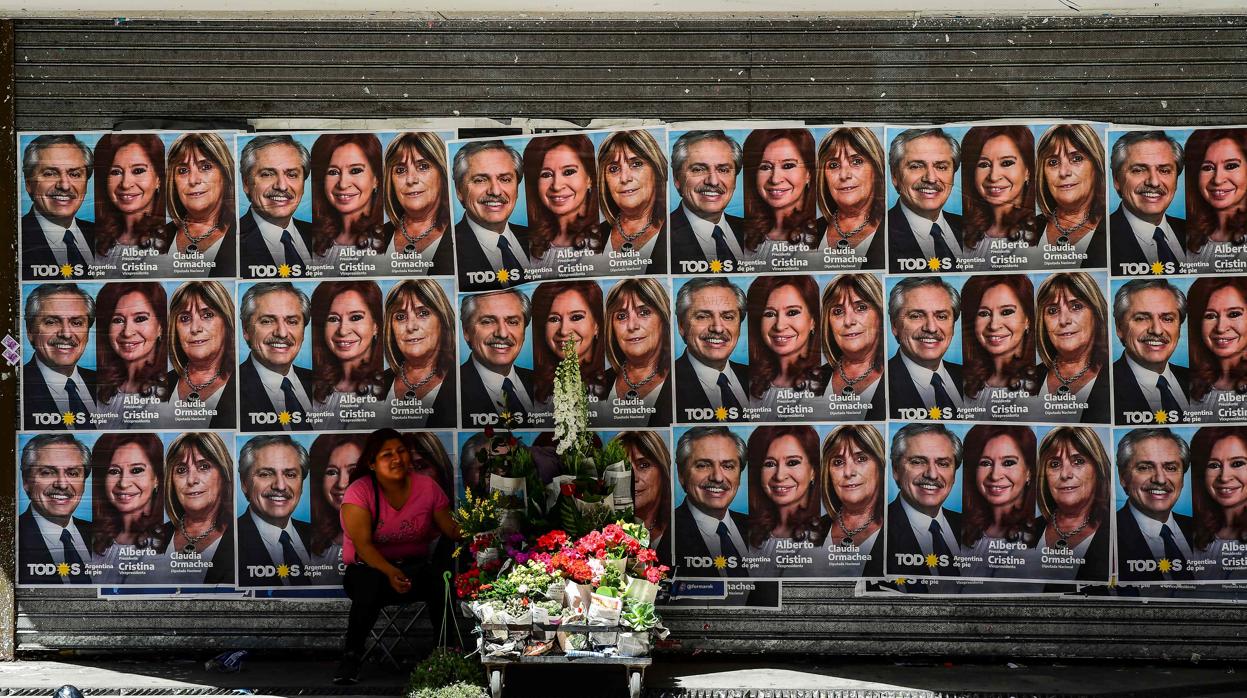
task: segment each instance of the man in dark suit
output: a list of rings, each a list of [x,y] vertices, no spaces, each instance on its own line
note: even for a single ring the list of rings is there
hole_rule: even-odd
[[[960,146],[957,140],[940,128],[915,128],[903,131],[893,139],[889,153],[889,165],[893,187],[900,198],[887,214],[887,230],[891,273],[911,274],[917,271],[953,271],[959,268],[959,261],[962,256],[961,217],[942,210],[951,193],[960,158]],[[901,259],[940,259],[939,265],[928,265],[918,269],[901,269]]]
[[[25,305],[27,337],[36,354],[23,367],[23,419],[27,430],[52,430],[93,428],[90,421],[96,409],[95,399],[96,372],[78,366],[86,348],[95,317],[93,298],[74,283],[41,284],[29,293]],[[36,415],[59,415],[58,419],[34,421]]]
[[[909,423],[894,434],[890,450],[893,476],[900,493],[887,508],[885,566],[887,576],[959,576],[953,557],[960,554],[959,538],[961,533],[960,514],[942,506],[953,490],[962,456],[962,444],[958,436],[939,423]]]
[[[252,206],[239,220],[239,251],[243,278],[253,278],[251,266],[271,266],[290,265],[294,276],[300,276],[311,261],[311,222],[294,219],[294,215],[300,204],[306,180],[310,172],[310,155],[304,146],[289,135],[258,135],[245,144],[240,155],[240,169],[244,190]]]
[[[1181,493],[1190,461],[1189,447],[1186,442],[1166,428],[1145,428],[1129,431],[1117,444],[1116,461],[1120,483],[1129,501],[1117,511],[1117,543],[1118,577],[1121,582],[1154,581],[1188,581],[1193,578],[1187,564],[1191,557],[1192,521],[1190,517],[1172,513]]]
[[[518,152],[499,140],[466,143],[457,152],[452,163],[456,195],[463,206],[465,215],[455,226],[455,245],[458,262],[460,290],[475,291],[501,289],[523,281],[525,271],[530,267],[528,231],[526,227],[510,223],[509,219],[515,208],[523,175],[523,159]],[[496,272],[507,270],[507,278],[484,281],[471,280],[467,272]]]
[[[897,283],[890,293],[888,306],[892,332],[899,344],[899,350],[888,362],[887,375],[890,413],[893,419],[901,419],[900,410],[910,408],[941,409],[940,419],[956,418],[963,406],[961,365],[944,361],[944,356],[951,344],[960,312],[960,296],[954,287],[937,277],[910,276]]]
[[[672,146],[672,164],[675,187],[681,196],[681,204],[671,212],[671,227],[672,273],[683,273],[682,262],[720,260],[739,261],[743,256],[744,219],[724,213],[734,194],[737,177],[743,166],[742,146],[721,130],[695,130],[684,133]]]
[[[1117,275],[1129,275],[1127,264],[1173,264],[1165,273],[1186,273],[1180,270],[1186,261],[1186,241],[1185,220],[1165,214],[1176,193],[1178,176],[1182,173],[1184,159],[1182,145],[1163,131],[1133,131],[1123,134],[1113,145],[1110,162],[1114,186],[1121,198],[1121,205],[1109,217],[1112,256],[1111,271]]]
[[[72,271],[71,276],[84,277],[89,266],[95,262],[94,223],[75,218],[82,205],[92,172],[92,153],[86,145],[71,134],[39,135],[27,145],[23,153],[23,177],[25,190],[30,199],[31,207],[21,219],[22,239],[22,280],[42,278],[33,272],[37,266],[60,266],[82,267]]]
[[[23,584],[90,584],[84,563],[89,560],[92,532],[90,523],[74,516],[84,494],[89,468],[90,450],[71,434],[40,434],[29,440],[22,450],[21,463],[22,487],[30,504],[18,518],[18,583]]]
[[[739,340],[746,307],[746,294],[723,276],[692,278],[678,292],[675,306],[679,332],[686,345],[686,350],[675,363],[677,422],[708,421],[735,421],[748,420],[743,409],[748,406],[749,371],[747,366],[729,360]],[[725,410],[722,420],[714,413],[721,409]]]
[[[302,345],[310,313],[310,302],[306,295],[289,282],[260,282],[250,287],[245,293],[240,304],[240,317],[244,338],[250,350],[249,355],[238,367],[241,431],[306,430],[312,428],[305,417],[312,407],[312,371],[294,364]]]
[[[309,560],[310,524],[292,518],[301,498],[304,482],[309,472],[309,457],[305,448],[287,434],[255,436],[245,444],[239,454],[239,483],[250,505],[236,523],[239,561],[238,577],[240,586],[275,586],[306,585],[311,581],[302,573]]]
[[[1114,298],[1114,315],[1116,334],[1123,347],[1123,355],[1113,364],[1113,387],[1115,394],[1115,424],[1125,424],[1128,412],[1156,412],[1164,410],[1169,416],[1167,421],[1176,422],[1190,407],[1185,388],[1189,383],[1190,373],[1188,369],[1171,363],[1170,359],[1181,340],[1181,331],[1186,319],[1187,300],[1182,291],[1165,279],[1151,278],[1131,280],[1119,288]]]
[[[676,569],[684,576],[711,576],[746,577],[750,574],[743,566],[743,557],[747,550],[743,536],[747,522],[747,516],[729,509],[739,490],[741,475],[745,466],[745,442],[724,426],[704,426],[691,428],[680,437],[676,451],[679,481],[687,496],[675,510],[673,520]],[[710,560],[710,565],[696,565],[693,559]]]
[[[529,298],[518,288],[462,298],[460,317],[465,340],[471,351],[471,357],[460,366],[460,395],[462,426],[468,428],[479,424],[471,416],[504,412],[526,416],[533,411],[532,371],[514,365],[525,341],[525,332],[530,320],[531,306]],[[527,424],[529,420],[521,418],[520,424]]]

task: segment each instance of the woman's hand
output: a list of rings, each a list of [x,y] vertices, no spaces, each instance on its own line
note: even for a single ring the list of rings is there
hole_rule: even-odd
[[[393,571],[386,573],[391,587],[399,594],[405,594],[410,591],[412,584],[410,579],[398,568],[394,568]]]

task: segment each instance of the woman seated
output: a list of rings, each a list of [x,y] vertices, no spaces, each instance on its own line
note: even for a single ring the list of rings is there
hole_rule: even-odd
[[[457,541],[461,534],[450,513],[451,502],[434,478],[418,473],[406,440],[394,429],[381,429],[370,434],[341,506],[341,521],[345,534],[343,540],[343,560],[347,567],[342,584],[351,603],[342,659],[333,680],[336,685],[356,684],[365,641],[383,606],[423,601],[436,637],[444,618],[443,573],[447,571],[429,559],[432,546],[440,534]]]

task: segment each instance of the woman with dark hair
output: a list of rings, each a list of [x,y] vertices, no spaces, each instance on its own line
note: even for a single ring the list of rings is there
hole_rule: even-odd
[[[346,395],[371,403],[386,393],[383,377],[383,345],[381,338],[382,298],[376,282],[363,280],[322,282],[316,287],[311,299],[313,382],[314,411],[330,413],[330,418],[320,425],[323,429],[342,425],[339,408]]]
[[[1079,266],[1086,268],[1105,268],[1107,263],[1104,147],[1094,128],[1087,124],[1060,124],[1051,127],[1041,135],[1037,145],[1038,166],[1034,170],[1038,204],[1041,212],[1033,225],[1046,246],[1053,247],[1072,247],[1075,253],[1087,256]]]
[[[604,372],[605,343],[601,336],[604,327],[602,288],[594,281],[562,281],[542,283],[532,295],[534,386],[535,413],[552,413],[555,371],[564,354],[564,344],[569,341],[575,343],[575,353],[579,356],[582,378],[590,395],[603,399],[608,389]]]
[[[164,229],[163,238],[173,241],[172,251],[187,257],[182,264],[198,261],[201,254],[203,265],[183,266],[174,270],[186,275],[224,277],[235,277],[236,236],[234,222],[237,215],[234,190],[235,170],[231,147],[216,133],[187,133],[178,137],[169,148],[165,187],[166,205],[171,221]]]
[[[879,235],[885,211],[885,193],[884,174],[886,157],[877,137],[868,127],[841,127],[833,130],[824,137],[818,148],[817,187],[818,201],[823,217],[816,222],[817,229],[825,233],[824,246],[837,256],[841,255],[864,258],[865,262],[832,261],[836,269],[883,269],[884,236]]]
[[[1106,423],[1110,422],[1110,393],[1107,373],[1101,380],[1101,372],[1109,366],[1108,328],[1110,323],[1106,301],[1095,279],[1084,271],[1049,275],[1039,286],[1035,306],[1039,319],[1037,348],[1041,364],[1036,369],[1035,379],[1040,388],[1036,397],[1036,405],[1041,405],[1045,420],[1055,422]]]
[[[408,132],[400,134],[389,143],[385,151],[385,211],[389,221],[383,226],[382,235],[387,242],[385,257],[389,262],[389,273],[396,275],[415,274],[433,276],[454,275],[453,235],[445,235],[450,229],[450,206],[445,145],[437,134],[429,132]]]
[[[749,513],[745,541],[757,556],[772,560],[771,565],[778,575],[791,566],[775,560],[781,540],[821,545],[827,534],[820,507],[822,488],[819,482],[819,440],[814,427],[806,425],[784,425],[757,427],[747,441]]]
[[[667,182],[668,160],[663,150],[651,134],[643,129],[614,132],[604,140],[598,149],[597,172],[599,206],[605,220],[599,228],[599,237],[607,240],[607,250],[616,255],[636,254],[636,265],[613,267],[617,273],[664,274],[667,270],[666,240],[663,234],[667,216]]]
[[[331,276],[344,264],[355,264],[385,249],[382,226],[385,203],[379,191],[381,183],[382,157],[379,141],[375,135],[366,133],[328,133],[317,138],[311,151],[312,223],[311,246],[315,265],[332,265]]]
[[[819,380],[821,359],[817,331],[819,301],[817,285],[811,276],[759,276],[750,286],[747,296],[750,370],[749,396],[772,415],[779,403],[793,401],[781,398],[780,391],[821,394],[824,387]]]
[[[813,137],[807,128],[758,129],[751,132],[743,145],[744,203],[744,252],[759,260],[769,260],[776,245],[804,245],[811,250],[818,246],[821,235],[815,222],[817,193],[813,181],[816,161]]]
[[[105,278],[119,278],[146,275],[123,271],[123,264],[137,262],[153,254],[164,254],[171,244],[165,229],[165,202],[159,191],[165,179],[165,152],[163,142],[154,134],[109,134],[102,135],[95,147],[95,257],[105,269]]]
[[[100,419],[104,428],[134,428],[153,421],[140,414],[167,397],[169,388],[166,381],[167,361],[167,346],[164,339],[167,322],[166,294],[161,284],[153,282],[115,282],[104,285],[96,299],[97,402],[101,407]]]
[[[411,413],[393,417],[405,427],[456,427],[457,404],[455,360],[455,329],[454,312],[441,286],[432,279],[408,279],[397,284],[388,293],[385,304],[385,355],[388,366],[383,376],[388,402],[392,404],[403,403],[412,408]]]
[[[1051,429],[1040,442],[1036,486],[1041,515],[1035,522],[1034,530],[1042,531],[1036,544],[1044,557],[1069,557],[1071,564],[1044,564],[1044,576],[1091,582],[1107,582],[1110,574],[1110,484],[1112,477],[1108,457],[1100,438],[1091,428],[1083,426],[1064,426]]]
[[[962,504],[963,512],[960,542],[964,555],[981,560],[972,564],[963,576],[986,578],[1027,578],[1035,575],[1037,569],[1028,564],[1018,569],[1002,569],[991,561],[1002,544],[1022,544],[1031,549],[1038,537],[1035,521],[1035,491],[1031,483],[1035,468],[1036,446],[1034,432],[1027,426],[992,424],[977,424],[967,432],[964,443],[965,473],[962,480]],[[1020,556],[1021,550],[1006,548],[1012,557],[1023,557],[1029,564],[1031,556]]]
[[[1194,407],[1197,402],[1200,408],[1213,410],[1213,415],[1221,404],[1247,392],[1247,363],[1244,358],[1247,347],[1247,278],[1220,276],[1195,279],[1188,292],[1189,349],[1191,366],[1190,396]]]
[[[994,276],[976,276],[969,279],[962,290],[962,305],[965,317],[973,319],[973,327],[967,326],[962,339],[965,368],[964,387],[969,404],[989,409],[992,404],[1013,401],[1024,395],[1033,395],[1038,387],[1035,378],[1034,291],[1030,281],[1025,275],[1009,274]]]
[[[210,432],[190,432],[178,435],[170,444],[164,462],[164,481],[168,484],[164,496],[164,505],[173,534],[157,565],[157,570],[165,570],[165,578],[159,582],[180,585],[186,584],[231,585],[235,583],[235,565],[233,525],[233,462],[229,449],[218,434]],[[180,563],[208,560],[209,566],[172,564],[175,560]]]
[[[972,126],[962,140],[961,163],[964,249],[967,257],[985,259],[984,269],[1000,268],[992,259],[997,256],[1027,254],[1026,250],[1037,245],[1038,233],[1034,226],[1035,196],[1030,177],[1034,171],[1034,138],[1028,127],[1019,125]],[[1019,268],[1017,264],[1003,268]]]
[[[403,436],[393,429],[381,429],[370,434],[343,499],[340,517],[343,530],[343,560],[347,567],[342,583],[351,602],[343,654],[333,680],[338,685],[356,684],[365,642],[383,606],[422,600],[433,625],[433,635],[439,637],[445,614],[443,575],[449,569],[430,557],[433,542],[440,536],[457,541],[462,537],[451,515],[451,502],[435,480],[414,470],[413,456]]]
[[[1242,258],[1247,240],[1247,161],[1247,128],[1197,130],[1188,138],[1185,148],[1187,234],[1188,261],[1197,266],[1194,271],[1204,272],[1223,271],[1213,266],[1217,260]]]
[[[236,407],[234,373],[235,366],[234,303],[229,291],[218,281],[191,281],[183,284],[175,291],[170,302],[172,321],[168,324],[166,344],[170,349],[170,362],[173,368],[166,377],[166,384],[170,387],[168,405],[174,413],[162,417],[162,424],[178,424],[185,421],[177,415],[180,402],[195,410],[203,409],[213,414],[204,425],[204,417],[194,417],[192,421],[211,429],[233,429],[236,421]]]
[[[661,560],[669,560],[671,554],[663,540],[669,530],[672,504],[670,450],[658,433],[651,431],[623,431],[615,437],[625,448],[632,468],[633,504],[636,519],[644,525],[649,532],[649,547],[658,550]]]
[[[609,406],[624,401],[639,400],[646,411],[633,419],[609,416],[608,421],[614,424],[625,422],[654,427],[662,427],[671,425],[672,388],[669,380],[671,363],[669,297],[662,283],[651,278],[630,278],[615,284],[607,294],[605,332],[606,357],[610,364],[603,381],[609,388],[607,399]]]
[[[1243,565],[1244,553],[1226,548],[1231,544],[1247,545],[1247,429],[1241,426],[1217,426],[1198,429],[1190,443],[1191,462],[1192,508],[1195,525],[1191,543],[1195,554],[1208,561],[1207,570],[1196,574],[1198,579],[1247,579],[1247,565]]]
[[[145,575],[132,577],[120,567],[163,551],[173,531],[165,524],[162,503],[163,472],[160,466],[163,460],[163,446],[158,436],[151,433],[108,433],[100,435],[92,451],[92,466],[96,474],[92,487],[93,511],[91,549],[93,562],[102,566],[104,574],[92,578],[100,584],[145,583]]]
[[[822,502],[826,511],[824,525],[829,531],[826,545],[855,549],[861,559],[846,565],[842,563],[829,563],[833,571],[830,576],[845,577],[860,577],[868,569],[877,568],[882,577],[882,545],[879,556],[872,555],[884,520],[885,447],[882,435],[872,425],[844,425],[834,428],[824,443],[822,451]]]
[[[313,565],[330,565],[335,572],[342,561],[342,530],[340,520],[340,512],[346,490],[357,467],[365,445],[366,435],[356,433],[352,434],[326,434],[317,437],[310,449],[311,522],[312,527],[310,552]]]
[[[595,165],[593,145],[588,136],[580,134],[533,138],[522,153],[529,228],[529,254],[535,266],[556,269],[558,264],[601,252],[607,237],[599,232],[598,200],[593,191]]]
[[[883,289],[878,277],[870,274],[844,274],[835,277],[822,294],[822,345],[828,362],[820,370],[821,380],[826,387],[824,397],[840,396],[832,406],[832,416],[840,420],[883,421],[885,413],[884,396],[879,390],[882,384],[884,361]]]

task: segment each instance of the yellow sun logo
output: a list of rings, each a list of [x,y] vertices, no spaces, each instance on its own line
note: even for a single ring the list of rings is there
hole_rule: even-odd
[[[510,281],[510,272],[504,268],[497,271],[497,277],[498,281],[502,283],[506,283]]]
[[[1164,265],[1158,261],[1151,264],[1151,270],[1152,274],[1157,275],[1161,275],[1164,271]]]
[[[937,420],[942,419],[943,415],[943,411],[939,406],[929,408],[928,413],[931,419]]]
[[[292,272],[291,265],[282,263],[278,268],[278,275],[282,278],[288,278]]]
[[[511,418],[511,413],[508,411],[502,411],[499,415],[503,422],[508,422]]]
[[[903,577],[899,577],[894,580],[894,583],[898,585],[904,585],[908,583],[907,579]]]
[[[1158,561],[1158,567],[1159,571],[1163,573],[1167,573],[1171,571],[1173,567],[1172,563],[1167,559],[1163,558]]]
[[[938,558],[934,553],[926,555],[926,565],[931,568],[934,568],[938,566]]]
[[[73,268],[70,264],[61,265],[59,270],[61,274],[64,278],[70,278],[73,274]]]
[[[283,411],[278,414],[278,420],[280,424],[284,426],[289,424],[292,419],[291,413],[287,411]]]
[[[727,558],[721,555],[714,558],[713,563],[716,568],[721,570],[727,567]]]
[[[728,417],[728,410],[724,407],[720,406],[715,411],[715,416],[718,421],[725,421]]]
[[[932,257],[927,260],[927,265],[930,271],[939,271],[941,268],[941,262],[939,258],[935,257]]]
[[[63,562],[57,565],[57,572],[60,576],[64,577],[68,577],[70,574],[70,564]]]
[[[61,414],[63,424],[67,426],[71,426],[76,424],[76,415],[72,411],[68,411]]]
[[[709,265],[710,271],[714,273],[719,273],[722,271],[723,265],[721,261],[716,259],[711,261]]]
[[[290,575],[290,567],[284,564],[282,564],[277,566],[276,572],[278,577],[284,579]]]
[[[1164,410],[1158,410],[1155,414],[1155,419],[1156,423],[1160,424],[1164,424],[1170,421],[1169,413]]]

